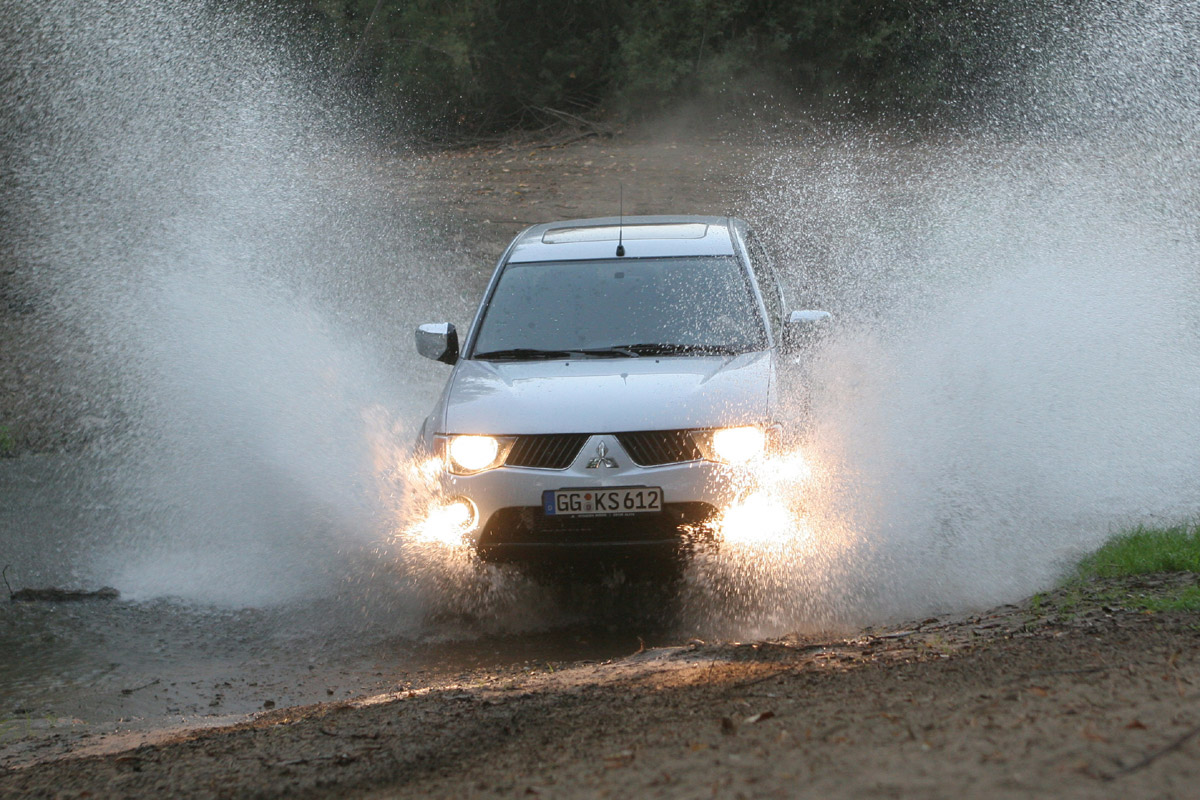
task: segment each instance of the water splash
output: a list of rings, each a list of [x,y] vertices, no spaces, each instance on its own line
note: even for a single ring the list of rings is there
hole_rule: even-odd
[[[977,135],[953,142],[914,143],[859,131],[837,131],[763,160],[757,173],[759,214],[779,236],[797,307],[827,307],[841,322],[815,353],[810,380],[808,451],[822,475],[815,487],[801,488],[810,535],[831,540],[829,551],[777,553],[752,565],[736,559],[706,564],[697,583],[722,599],[699,606],[709,623],[737,632],[778,632],[794,626],[839,625],[1012,601],[1051,584],[1076,558],[1125,525],[1171,523],[1200,515],[1200,283],[1197,279],[1200,128],[1200,12],[1194,4],[1100,4],[1080,17],[1089,21],[1039,67],[1040,100],[999,106]]]
[[[772,153],[753,175],[760,228],[779,237],[798,306],[829,308],[841,321],[812,361],[805,450],[812,473],[767,489],[800,505],[798,534],[764,553],[735,546],[696,561],[687,599],[699,627],[746,633],[838,624],[1009,600],[1045,585],[1074,556],[1125,522],[1176,518],[1200,512],[1198,292],[1197,15],[1194,4],[1096,3],[1023,85],[1037,87],[995,108],[993,120],[971,139],[915,144],[852,128]],[[85,572],[136,597],[168,594],[233,605],[335,597],[350,573],[352,600],[410,620],[433,598],[458,598],[467,609],[538,608],[534,590],[491,573],[456,551],[434,556],[403,536],[415,503],[403,451],[442,374],[414,363],[405,333],[436,304],[465,319],[465,303],[423,268],[418,217],[389,181],[405,167],[364,142],[355,117],[332,109],[283,46],[281,29],[208,4],[129,1],[117,8],[7,1],[2,6],[18,59],[5,72],[5,203],[15,256],[43,292],[57,346],[77,374],[76,411],[107,419],[108,433],[90,462],[112,499],[88,523],[102,533],[77,551]]]
[[[47,338],[61,351],[80,390],[62,418],[88,413],[103,421],[93,458],[70,468],[94,471],[105,497],[65,499],[90,504],[89,533],[68,544],[78,572],[136,598],[169,595],[226,605],[265,604],[330,595],[361,554],[386,537],[393,522],[377,488],[376,435],[409,443],[438,376],[416,364],[405,334],[431,304],[459,308],[455,289],[424,270],[416,218],[402,194],[381,179],[405,174],[403,158],[373,149],[363,133],[369,120],[320,88],[320,64],[295,62],[302,45],[280,21],[231,11],[222,4],[131,2],[116,6],[4,3],[21,63],[7,75],[16,102],[5,107],[16,257],[44,303]]]

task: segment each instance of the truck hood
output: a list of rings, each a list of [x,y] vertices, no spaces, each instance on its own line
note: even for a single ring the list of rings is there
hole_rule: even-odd
[[[442,432],[490,434],[595,433],[713,427],[767,422],[775,367],[771,352],[765,351],[734,356],[609,358],[523,362],[462,361],[458,364],[445,393]]]

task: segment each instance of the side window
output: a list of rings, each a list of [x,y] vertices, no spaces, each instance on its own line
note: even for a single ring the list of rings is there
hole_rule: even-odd
[[[783,307],[780,289],[774,271],[773,264],[767,252],[756,235],[751,231],[747,231],[745,241],[755,275],[756,275],[772,327],[776,328],[782,323],[783,315]]]

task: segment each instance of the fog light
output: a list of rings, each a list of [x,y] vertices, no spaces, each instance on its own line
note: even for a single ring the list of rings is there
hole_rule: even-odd
[[[424,521],[414,528],[415,537],[421,541],[443,544],[447,546],[455,546],[463,544],[463,537],[474,529],[478,523],[478,514],[477,507],[470,499],[463,497],[456,497],[439,504],[432,506]]]
[[[712,435],[712,447],[716,455],[724,461],[735,464],[741,464],[763,454],[766,449],[767,440],[765,432],[758,427],[747,426],[715,430]]]
[[[463,532],[468,532],[474,528],[477,521],[477,510],[475,504],[467,498],[454,498],[444,505],[441,512],[445,517],[446,523],[454,526]]]
[[[781,502],[765,494],[760,493],[751,496],[725,510],[719,523],[721,540],[730,545],[757,546],[774,545],[783,542],[794,532],[795,522],[788,510]]]

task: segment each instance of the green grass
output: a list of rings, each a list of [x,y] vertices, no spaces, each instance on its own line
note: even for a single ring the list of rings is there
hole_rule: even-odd
[[[1133,596],[1136,606],[1149,611],[1200,611],[1200,587],[1195,586],[1177,588],[1171,591],[1155,596]]]
[[[1081,560],[1052,603],[1048,595],[1035,596],[1030,609],[1042,614],[1050,605],[1060,614],[1072,615],[1085,606],[1105,605],[1150,612],[1173,611],[1200,611],[1200,585],[1184,583],[1141,587],[1136,585],[1121,587],[1106,585],[1106,579],[1134,578],[1157,573],[1200,573],[1200,522],[1161,529],[1139,527],[1116,536],[1098,550]]]
[[[1158,572],[1200,572],[1200,523],[1163,529],[1150,529],[1141,526],[1115,537],[1094,553],[1081,561],[1077,568],[1075,578],[1081,580],[1096,577],[1106,578],[1132,576]]]

